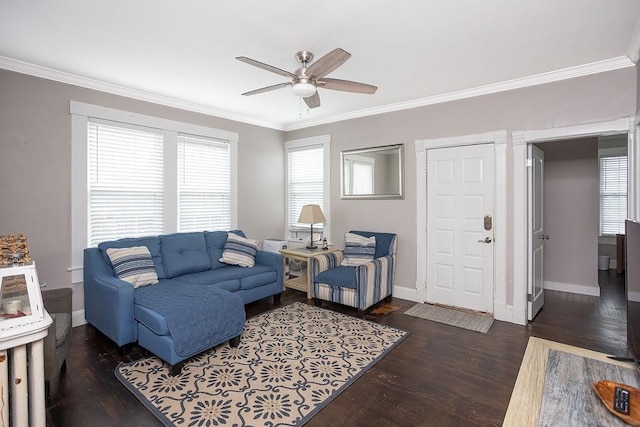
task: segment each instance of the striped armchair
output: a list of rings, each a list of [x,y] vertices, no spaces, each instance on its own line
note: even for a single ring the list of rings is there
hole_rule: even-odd
[[[387,302],[391,300],[394,280],[397,239],[397,234],[358,231],[349,232],[365,237],[376,236],[375,254],[373,260],[354,267],[341,265],[344,256],[342,252],[335,252],[318,255],[311,258],[308,265],[312,286],[312,296],[317,306],[323,301],[329,301],[357,308],[359,317],[363,317],[367,309],[384,299]]]

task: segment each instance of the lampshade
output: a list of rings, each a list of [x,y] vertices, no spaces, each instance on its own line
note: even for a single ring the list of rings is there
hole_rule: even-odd
[[[295,95],[302,97],[310,97],[316,93],[316,87],[305,79],[301,79],[298,83],[293,84],[292,89]]]
[[[307,224],[311,224],[324,223],[326,220],[319,205],[305,205],[302,209],[297,223]]]

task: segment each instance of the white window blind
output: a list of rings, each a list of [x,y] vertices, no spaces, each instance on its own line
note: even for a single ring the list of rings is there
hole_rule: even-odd
[[[352,194],[358,195],[365,194],[373,194],[373,178],[374,164],[369,163],[354,161],[352,165],[353,169],[353,189]]]
[[[324,212],[323,199],[324,199],[323,184],[323,145],[319,145],[288,150],[288,221],[289,227],[297,226],[298,219],[303,206],[309,204],[318,204]],[[322,229],[322,224],[316,224],[313,229]],[[309,226],[300,224],[300,228]]]
[[[160,234],[163,230],[163,135],[151,129],[144,130],[90,122],[88,126],[89,185],[88,230],[89,246],[94,246],[103,241],[121,238]]]
[[[624,221],[627,215],[627,156],[618,155],[620,156],[600,156],[600,234],[605,235],[624,234],[625,226]]]
[[[189,136],[178,135],[178,185],[179,199],[178,203],[179,231],[227,230],[231,229],[231,167],[230,144],[226,142],[211,140]]]

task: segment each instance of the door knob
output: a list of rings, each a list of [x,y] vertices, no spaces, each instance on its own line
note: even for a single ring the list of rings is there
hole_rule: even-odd
[[[485,237],[485,239],[483,240],[478,240],[479,243],[490,243],[492,242],[492,238],[490,237]]]

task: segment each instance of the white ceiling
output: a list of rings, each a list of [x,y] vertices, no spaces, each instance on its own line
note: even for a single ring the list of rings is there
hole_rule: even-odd
[[[322,2],[245,0],[87,0],[1,0],[0,5],[0,68],[4,68],[206,113],[285,130],[522,86],[634,65],[640,48],[640,0],[327,0]],[[287,79],[233,59],[243,55],[292,72],[299,66],[293,55],[300,50],[311,50],[317,59],[338,46],[352,53],[352,57],[328,77],[359,81],[379,86],[373,96],[320,89],[321,107],[310,110],[287,88],[248,97],[239,95],[243,92],[287,81]]]

